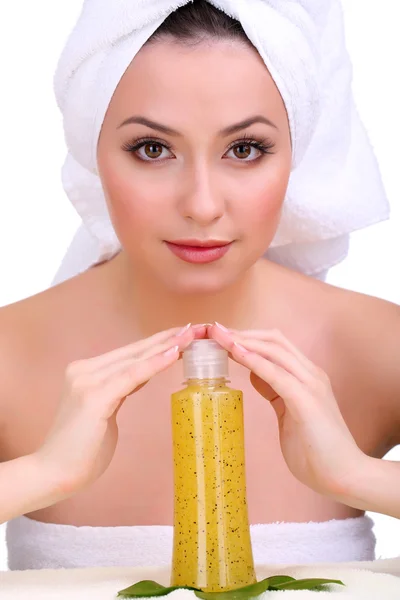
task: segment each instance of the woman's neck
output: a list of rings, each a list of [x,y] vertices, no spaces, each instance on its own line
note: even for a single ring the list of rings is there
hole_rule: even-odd
[[[227,288],[217,293],[203,294],[180,294],[168,289],[160,283],[139,274],[134,275],[132,269],[122,252],[105,266],[107,273],[105,279],[113,284],[108,289],[111,293],[114,310],[128,328],[133,330],[142,338],[162,330],[188,323],[209,323],[217,321],[229,327],[240,328],[249,328],[254,321],[254,315],[266,301],[261,280],[265,281],[265,272],[269,264],[265,261],[258,262],[240,279]]]

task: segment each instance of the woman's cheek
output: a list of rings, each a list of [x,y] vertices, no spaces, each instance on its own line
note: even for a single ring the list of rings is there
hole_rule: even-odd
[[[130,169],[121,166],[112,168],[112,165],[106,164],[102,172],[102,183],[106,199],[109,212],[113,223],[118,229],[133,228],[139,228],[158,216],[161,208],[162,200],[162,194],[160,194],[160,186],[149,186],[149,182],[142,177],[140,171],[131,167]]]
[[[270,179],[249,192],[249,202],[246,203],[246,209],[245,214],[251,217],[255,224],[259,226],[264,223],[268,223],[272,224],[279,220],[287,188],[287,181],[276,179],[272,180]]]
[[[253,185],[248,186],[247,200],[241,215],[243,226],[245,223],[247,232],[252,232],[252,236],[253,244],[258,238],[260,248],[265,249],[272,241],[278,228],[288,184],[290,173],[290,164],[286,161],[270,161],[267,169],[257,179],[253,181]]]
[[[156,224],[160,222],[160,207],[158,203],[154,201],[154,196],[147,196],[140,195],[140,190],[132,190],[132,188],[128,188],[125,193],[113,197],[111,210],[113,214],[113,220],[119,230],[126,231],[131,234],[139,232],[142,233],[151,231]]]

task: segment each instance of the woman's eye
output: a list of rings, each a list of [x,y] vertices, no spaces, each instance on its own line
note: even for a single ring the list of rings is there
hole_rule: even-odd
[[[165,156],[162,156],[163,150],[169,151],[164,146],[159,143],[153,142],[149,142],[144,144],[139,148],[138,147],[137,152],[142,160],[152,160],[161,158],[165,158]]]
[[[234,157],[239,159],[243,161],[244,160],[249,159],[250,156],[252,161],[260,155],[260,151],[251,144],[237,144],[228,151],[234,153]],[[253,153],[252,155],[252,151],[254,151]]]

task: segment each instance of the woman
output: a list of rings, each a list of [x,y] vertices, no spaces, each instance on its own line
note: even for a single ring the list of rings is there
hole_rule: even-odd
[[[399,442],[399,308],[388,302],[341,290],[262,258],[276,233],[292,168],[293,137],[286,107],[272,77],[237,23],[202,1],[177,10],[138,53],[120,81],[108,107],[97,146],[97,164],[111,219],[122,249],[115,257],[49,290],[1,310],[1,483],[8,482],[0,504],[0,518],[11,521],[7,533],[10,568],[162,563],[169,561],[173,497],[169,397],[181,384],[180,352],[196,337],[212,336],[232,353],[231,379],[245,394],[246,443],[249,511],[256,562],[294,562],[371,559],[374,543],[370,520],[362,515],[367,508],[394,513],[395,500],[387,493],[381,505],[367,477],[397,467],[377,460]],[[175,24],[182,14],[191,35],[184,39]],[[220,35],[213,37],[198,25],[209,22]],[[279,436],[274,415],[267,398],[278,415]]]

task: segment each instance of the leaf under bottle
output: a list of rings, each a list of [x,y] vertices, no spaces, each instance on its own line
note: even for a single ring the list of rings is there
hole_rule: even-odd
[[[296,579],[292,577],[284,575],[277,575],[262,580],[253,584],[232,590],[220,592],[205,592],[197,588],[188,586],[178,586],[166,587],[154,581],[148,580],[141,581],[117,593],[120,598],[140,598],[164,596],[178,589],[184,589],[195,592],[193,593],[202,600],[246,600],[260,595],[266,591],[303,590],[325,591],[323,587],[329,584],[344,585],[340,580],[318,578]]]

